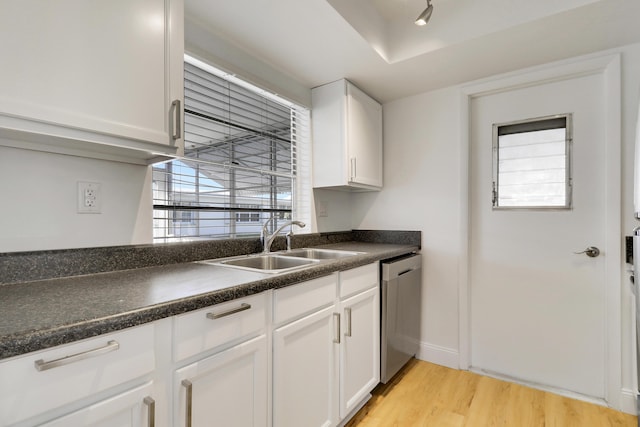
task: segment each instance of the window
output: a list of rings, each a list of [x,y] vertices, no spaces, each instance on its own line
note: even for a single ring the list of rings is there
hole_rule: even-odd
[[[252,86],[197,60],[185,56],[185,94],[184,120],[185,156],[153,167],[154,227],[154,241],[164,241],[248,237],[259,235],[263,223],[272,216],[276,219],[270,223],[271,231],[293,217],[310,224],[310,156],[309,111]]]
[[[189,211],[175,211],[175,214],[173,219],[174,223],[194,224],[193,212]]]
[[[259,212],[237,212],[236,215],[236,222],[260,222],[261,218]],[[261,207],[258,205],[249,205],[244,207],[252,209],[258,209]]]
[[[571,209],[571,190],[572,186],[571,175],[571,115],[567,114],[510,123],[493,125],[493,208],[526,209]]]

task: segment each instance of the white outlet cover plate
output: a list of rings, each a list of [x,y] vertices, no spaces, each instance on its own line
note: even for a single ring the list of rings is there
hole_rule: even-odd
[[[93,182],[78,182],[77,201],[77,213],[92,213],[96,214],[101,213],[101,184]]]
[[[328,201],[319,201],[318,206],[318,216],[321,217],[328,217]]]

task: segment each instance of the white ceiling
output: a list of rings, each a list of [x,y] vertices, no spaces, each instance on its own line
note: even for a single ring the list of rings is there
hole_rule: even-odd
[[[186,15],[211,31],[309,88],[345,77],[383,103],[402,97],[543,63],[633,43],[640,42],[640,1],[636,0],[462,0],[433,0],[434,11],[430,22],[424,27],[414,26],[413,21],[426,6],[426,0],[215,0],[186,0]]]

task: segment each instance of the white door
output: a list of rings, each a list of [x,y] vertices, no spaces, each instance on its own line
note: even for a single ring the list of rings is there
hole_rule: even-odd
[[[605,253],[593,258],[575,253],[591,246],[603,248],[605,241],[605,137],[604,78],[601,73],[542,84],[476,97],[471,102],[470,223],[471,363],[472,368],[599,398],[605,397],[606,328]],[[571,209],[541,210],[493,210],[492,202],[492,124],[570,113],[573,121],[572,182],[573,197]]]

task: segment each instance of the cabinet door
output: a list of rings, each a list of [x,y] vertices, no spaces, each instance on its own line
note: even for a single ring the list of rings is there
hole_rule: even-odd
[[[175,376],[176,400],[174,426],[197,427],[216,425],[228,427],[253,427],[266,426],[268,419],[268,368],[266,335],[258,337],[203,359],[176,371]]]
[[[379,288],[375,287],[342,301],[342,329],[343,333],[340,357],[340,415],[343,419],[356,407],[379,382],[380,372],[380,323]]]
[[[134,427],[152,426],[155,418],[155,403],[152,397],[152,383],[150,382],[143,386],[121,393],[77,411],[68,415],[40,425],[44,427]]]
[[[82,0],[22,0],[14,2],[3,2],[0,17],[0,34],[11,43],[1,43],[0,54],[5,59],[0,70],[0,125],[2,129],[58,137],[66,140],[99,142],[109,146],[124,145],[127,149],[137,144],[152,152],[156,144],[163,146],[177,145],[171,135],[175,119],[173,99],[182,100],[181,66],[184,49],[183,42],[182,0],[113,0],[95,3]]]
[[[338,337],[339,318],[335,311],[335,306],[331,306],[275,330],[273,334],[273,427],[309,427],[332,426],[336,424],[338,415],[337,360],[339,348]]]
[[[382,187],[383,183],[382,156],[382,106],[352,84],[347,84],[347,148],[350,168],[349,181],[353,183],[377,187]]]

